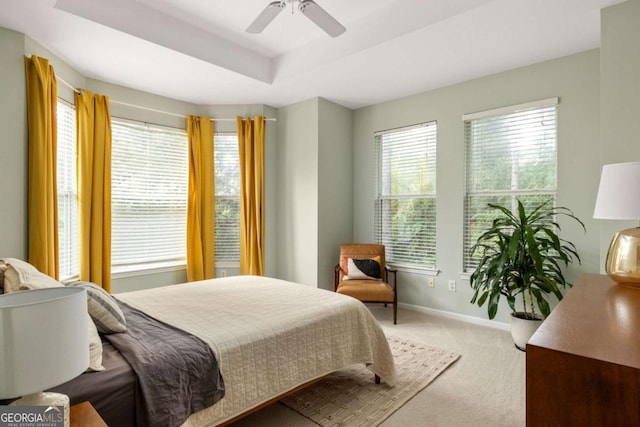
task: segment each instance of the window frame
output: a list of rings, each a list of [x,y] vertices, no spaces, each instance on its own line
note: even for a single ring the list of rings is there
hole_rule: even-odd
[[[517,198],[521,196],[552,196],[554,207],[557,203],[558,183],[558,112],[559,97],[550,98],[463,115],[464,137],[464,151],[465,155],[464,168],[465,176],[464,205],[463,212],[462,271],[461,276],[467,278],[471,275],[477,266],[469,255],[469,251],[473,244],[472,238],[469,234],[471,226],[469,219],[471,215],[469,211],[472,197],[502,197],[509,196],[511,205],[510,209],[514,208]],[[544,110],[552,108],[554,117],[553,126],[554,159],[555,167],[553,173],[554,188],[513,188],[513,181],[511,181],[511,188],[507,190],[477,191],[470,191],[471,173],[471,135],[467,128],[474,122],[487,119],[493,119],[518,113],[544,114]],[[484,211],[489,212],[488,206]]]
[[[115,249],[113,244],[115,223],[114,218],[116,197],[113,196],[115,184],[113,172],[114,156],[114,151],[112,145],[112,177],[111,181],[112,195],[112,225],[111,223],[112,236],[111,273],[113,278],[121,278],[137,276],[182,270],[186,269],[186,232],[188,185],[188,158],[189,154],[188,137],[185,129],[177,127],[113,116],[111,117],[112,136],[112,140],[116,140],[113,136],[113,129],[120,124],[124,126],[141,126],[147,128],[165,130],[172,133],[177,133],[184,137],[184,156],[185,160],[184,169],[184,182],[185,186],[184,203],[184,225],[182,232],[184,239],[184,250],[181,257],[171,260],[142,262],[129,264],[117,265],[113,263]]]
[[[384,244],[386,248],[386,264],[401,271],[434,276],[438,274],[437,261],[437,186],[436,178],[437,174],[437,121],[433,120],[412,125],[375,132],[374,137],[375,146],[374,150],[375,162],[375,180],[376,184],[374,208],[374,225],[373,240],[377,243]],[[417,262],[394,260],[392,245],[383,235],[383,223],[389,223],[392,219],[386,218],[382,212],[384,201],[401,200],[419,200],[433,200],[433,210],[429,213],[433,218],[433,237],[431,246],[426,241],[422,257],[433,257],[433,263],[426,264]],[[392,194],[393,190],[385,191],[383,165],[385,161],[381,146],[384,136],[396,134],[422,128],[426,132],[422,136],[425,140],[425,150],[427,165],[427,171],[431,176],[433,187],[433,191],[428,192],[420,191],[404,194]]]
[[[76,108],[74,104],[58,97],[56,106],[57,110],[57,133],[56,137],[57,143],[56,163],[57,173],[56,179],[58,214],[58,257],[60,280],[65,281],[77,279],[79,275],[80,265],[78,248],[79,244],[78,192],[76,166],[77,143],[76,124]],[[71,124],[68,130],[72,141],[64,141],[70,143],[70,148],[62,144],[63,140],[61,136],[63,114],[60,114],[60,108],[67,108],[70,115]],[[69,168],[61,168],[61,161],[63,157],[68,157]],[[70,202],[62,204],[70,211],[61,206],[60,200],[66,196]],[[62,184],[59,175],[64,172],[67,176]],[[68,149],[67,156],[61,156],[61,149]],[[62,259],[65,251],[69,253],[69,260]],[[72,227],[64,228],[64,223],[69,223]],[[64,247],[66,241],[70,247]],[[70,200],[75,199],[75,204]],[[65,273],[69,270],[69,274]]]
[[[217,208],[217,204],[219,200],[236,200],[238,205],[238,220],[237,224],[238,244],[238,259],[228,259],[220,260],[217,248],[216,248],[215,267],[223,269],[228,268],[240,268],[240,225],[241,193],[241,178],[238,139],[238,135],[237,131],[217,131],[214,135],[214,160],[216,157],[216,148],[219,145],[215,142],[217,136],[230,137],[235,137],[236,148],[238,149],[237,153],[238,169],[238,191],[237,195],[219,195],[214,187],[214,196],[216,207],[216,215],[215,220],[216,228],[218,223]],[[218,168],[214,168],[214,174],[218,174]],[[216,232],[215,241],[217,245],[218,240],[218,236]],[[216,186],[219,180],[216,177]]]

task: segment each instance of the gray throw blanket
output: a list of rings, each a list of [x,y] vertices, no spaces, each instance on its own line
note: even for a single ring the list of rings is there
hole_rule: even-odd
[[[192,414],[212,405],[224,397],[225,392],[223,380],[216,357],[210,347],[200,339],[184,331],[159,321],[120,301],[117,301],[125,316],[127,323],[126,333],[111,334],[105,336],[119,351],[131,366],[138,377],[139,391],[136,396],[136,417],[138,426],[168,427],[179,426]]]

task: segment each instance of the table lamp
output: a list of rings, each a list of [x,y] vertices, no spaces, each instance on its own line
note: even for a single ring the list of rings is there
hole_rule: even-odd
[[[68,381],[84,372],[89,364],[89,344],[87,326],[87,298],[85,289],[60,287],[10,293],[0,296],[0,399],[23,397],[10,404],[20,406],[44,406],[51,407],[64,406],[64,425],[69,426],[69,398],[65,395],[57,393],[44,393],[43,391]]]
[[[594,218],[603,219],[626,220],[640,220],[640,161],[603,165],[601,177],[594,213]],[[640,288],[640,227],[624,229],[615,234],[608,251],[605,265],[607,274],[618,284]]]

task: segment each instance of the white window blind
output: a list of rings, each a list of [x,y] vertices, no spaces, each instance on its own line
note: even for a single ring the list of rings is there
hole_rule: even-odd
[[[59,261],[59,271],[61,281],[79,275],[78,228],[78,213],[76,171],[76,130],[75,107],[58,98],[57,107],[57,181],[58,215]]]
[[[182,130],[113,118],[112,123],[112,271],[117,272],[139,270],[163,266],[184,264],[186,259],[186,224],[188,173],[188,142],[186,132]]]
[[[377,193],[375,212],[375,241],[385,245],[386,260],[398,267],[402,266],[435,269],[436,255],[436,122],[376,133]]]
[[[466,153],[466,189],[464,223],[464,268],[466,272],[471,272],[477,267],[478,252],[473,259],[470,255],[470,249],[479,237],[491,224],[497,211],[488,207],[489,203],[515,209],[519,198],[527,209],[544,201],[552,200],[555,205],[556,192],[557,160],[556,150],[557,140],[557,98],[526,105],[512,107],[510,112],[501,109],[498,115],[478,113],[464,118]]]
[[[239,199],[240,191],[240,167],[239,162],[238,139],[236,134],[215,134],[214,139],[215,191],[215,245],[216,263],[224,262],[239,263],[240,255],[240,203]]]

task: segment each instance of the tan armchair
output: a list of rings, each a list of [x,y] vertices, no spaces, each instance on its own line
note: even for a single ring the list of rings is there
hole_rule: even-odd
[[[397,270],[387,268],[385,261],[385,246],[380,244],[341,244],[340,249],[340,263],[334,267],[334,290],[339,293],[351,296],[365,303],[381,303],[393,305],[393,323],[397,324],[397,281],[396,276]],[[390,273],[393,277],[393,281],[388,280]],[[355,268],[354,272],[349,271],[350,266]],[[378,268],[375,262],[379,264]]]

